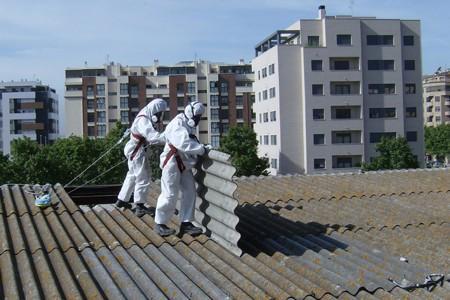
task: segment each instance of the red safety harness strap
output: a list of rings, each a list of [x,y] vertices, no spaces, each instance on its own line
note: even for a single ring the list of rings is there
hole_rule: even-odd
[[[131,135],[136,139],[139,141],[132,153],[130,157],[131,162],[135,157],[140,148],[147,143],[145,137],[144,137],[139,134],[131,132]],[[142,117],[149,119],[150,119],[148,116],[144,115],[137,115],[135,119]]]
[[[174,156],[176,160],[179,171],[180,169],[181,174],[186,168],[181,158],[178,153],[178,151],[173,145],[169,144],[170,150],[166,157],[166,158],[163,163],[163,169],[171,158]]]

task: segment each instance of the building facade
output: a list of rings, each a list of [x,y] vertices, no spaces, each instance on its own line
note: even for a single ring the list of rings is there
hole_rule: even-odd
[[[251,65],[241,62],[237,64],[220,64],[203,61],[189,61],[170,66],[161,66],[156,60],[153,66],[144,66],[130,67],[112,63],[96,68],[66,68],[65,96],[66,135],[74,135],[95,138],[103,138],[114,126],[118,120],[127,127],[133,121],[139,110],[154,98],[162,98],[168,102],[168,111],[163,115],[165,123],[184,110],[185,105],[194,100],[200,100],[206,107],[206,113],[203,117],[198,127],[199,141],[218,147],[220,143],[220,137],[227,132],[230,126],[241,126],[245,124],[251,126],[254,121],[251,109],[254,99],[252,89],[254,76],[251,70]]]
[[[269,158],[271,174],[341,172],[359,168],[362,162],[368,162],[377,156],[375,147],[382,137],[404,136],[422,166],[424,154],[421,88],[421,67],[420,22],[416,20],[378,19],[372,17],[326,16],[325,7],[320,6],[318,19],[299,20],[284,30],[278,30],[256,46],[252,65],[255,76],[254,90],[256,100],[253,109],[256,115],[255,130],[259,140],[259,155]]]
[[[432,75],[424,76],[423,81],[424,121],[426,126],[437,126],[443,124],[450,124],[450,69],[445,71],[439,71]]]
[[[0,109],[0,149],[5,155],[11,153],[11,140],[22,137],[28,137],[32,140],[36,141],[40,144],[46,144],[51,143],[57,139],[59,135],[58,97],[54,89],[37,81],[25,81],[13,82],[0,82],[0,98],[1,102]]]

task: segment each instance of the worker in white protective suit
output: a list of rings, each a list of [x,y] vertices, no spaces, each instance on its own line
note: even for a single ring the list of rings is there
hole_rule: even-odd
[[[180,190],[182,195],[180,202],[179,218],[181,222],[180,233],[186,233],[194,236],[202,233],[202,229],[193,225],[196,195],[195,184],[192,169],[196,164],[198,156],[204,154],[206,150],[211,149],[210,145],[205,146],[200,143],[195,135],[196,128],[205,109],[201,102],[195,101],[187,105],[183,113],[178,114],[167,126],[165,131],[166,143],[164,150],[160,157],[160,167],[162,168],[161,187],[161,193],[157,201],[155,216],[156,225],[155,230],[160,236],[167,236],[175,233],[174,229],[168,227],[167,224],[173,215],[175,210],[176,203]]]
[[[167,106],[166,101],[158,98],[153,100],[140,111],[134,120],[130,129],[131,134],[130,139],[125,146],[124,153],[128,160],[128,172],[126,176],[115,206],[122,208],[131,208],[131,204],[127,203],[130,199],[132,192],[134,192],[135,213],[137,217],[141,217],[147,213],[150,213],[149,209],[144,205],[147,201],[147,196],[150,184],[150,171],[146,155],[146,147],[150,145],[164,144],[165,141],[162,123],[164,112]]]

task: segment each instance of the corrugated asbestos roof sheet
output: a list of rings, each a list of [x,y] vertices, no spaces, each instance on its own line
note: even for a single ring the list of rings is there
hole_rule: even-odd
[[[53,206],[43,210],[36,208],[31,195],[23,192],[28,186],[3,186],[0,202],[0,298],[143,298],[147,297],[177,299],[273,298],[348,299],[448,299],[450,284],[446,281],[430,292],[423,288],[408,292],[395,286],[387,278],[422,283],[426,275],[432,273],[449,273],[450,263],[450,212],[448,192],[442,189],[450,174],[446,171],[424,172],[407,172],[387,173],[389,180],[377,174],[322,176],[320,182],[311,183],[310,178],[302,178],[303,182],[295,190],[314,191],[328,190],[326,197],[284,197],[284,188],[279,182],[289,177],[231,180],[234,171],[229,164],[229,157],[214,152],[201,166],[204,171],[196,174],[201,202],[197,207],[196,219],[208,229],[208,234],[193,238],[187,235],[162,238],[153,232],[154,220],[148,215],[139,219],[129,210],[120,211],[111,205],[76,206],[60,185],[56,185],[52,194]],[[361,184],[375,188],[377,180],[382,193],[355,196]],[[242,188],[250,185],[261,198],[243,198]],[[333,195],[333,185],[346,176],[353,179],[343,180],[342,190]],[[153,204],[159,192],[159,185],[154,185],[149,199]],[[424,188],[424,181],[443,183],[440,187],[435,186]],[[405,184],[411,178],[415,178],[415,185]],[[272,190],[280,192],[279,197],[272,197]],[[171,227],[178,228],[177,221],[174,217]],[[238,184],[239,198],[233,193]],[[389,182],[391,190],[382,185]],[[396,181],[401,189],[395,190]],[[400,257],[406,258],[408,262],[401,261]]]

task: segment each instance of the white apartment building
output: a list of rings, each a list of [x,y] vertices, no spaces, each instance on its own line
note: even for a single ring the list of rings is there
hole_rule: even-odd
[[[230,126],[252,126],[254,119],[252,115],[251,107],[254,100],[252,89],[254,75],[251,70],[251,65],[245,64],[242,60],[237,64],[212,63],[205,61],[187,61],[169,66],[161,66],[156,59],[154,65],[130,67],[112,63],[99,67],[67,68],[65,83],[65,100],[66,134],[95,138],[102,138],[114,127],[117,120],[128,127],[140,109],[155,98],[164,98],[168,104],[168,112],[163,116],[166,123],[172,118],[184,110],[185,105],[191,101],[199,99],[206,107],[208,112],[203,116],[198,128],[200,142],[209,143],[215,147],[219,147],[221,136],[227,133]]]
[[[251,63],[255,75],[254,90],[256,99],[253,109],[256,115],[255,130],[259,140],[259,156],[269,157],[271,174],[302,173],[323,173],[349,171],[376,157],[375,145],[382,137],[405,136],[422,166],[424,157],[421,73],[420,20],[378,19],[372,17],[326,16],[325,7],[320,5],[318,18],[297,21],[286,29],[277,31],[259,43],[255,48],[255,57]]]
[[[0,149],[4,155],[10,154],[11,148],[11,140],[26,136],[40,144],[46,144],[51,143],[57,139],[59,134],[58,101],[58,97],[54,89],[37,81],[12,81],[8,82],[0,82]]]
[[[450,69],[445,71],[437,71],[436,74],[424,76],[423,81],[423,90],[424,112],[424,121],[426,126],[437,126],[443,124],[450,124]]]

